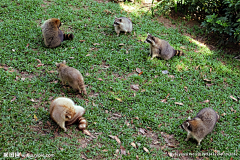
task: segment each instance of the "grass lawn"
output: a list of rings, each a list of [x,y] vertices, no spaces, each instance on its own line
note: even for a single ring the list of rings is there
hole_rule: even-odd
[[[185,21],[176,21],[172,22],[178,27],[166,27],[143,9],[135,9],[131,12],[127,12],[126,8],[135,8],[133,4],[127,3],[123,6],[116,3],[99,3],[93,0],[50,0],[46,1],[36,0],[2,1],[0,5],[0,97],[0,159],[4,157],[4,153],[21,152],[22,155],[50,156],[54,159],[167,159],[177,157],[176,153],[182,154],[178,158],[191,158],[230,159],[239,157],[240,141],[240,66],[239,60],[233,59],[234,55],[227,55],[220,49],[211,50],[202,44],[183,33],[187,33],[193,37],[202,31],[196,27],[188,27]],[[49,107],[51,100],[60,96],[65,96],[70,98],[77,104],[87,109],[84,116],[88,122],[88,130],[93,136],[87,135],[77,129],[77,125],[68,126],[66,133],[50,118]],[[206,136],[198,147],[196,140],[192,139],[185,143],[187,133],[178,127],[189,116],[194,117],[201,108],[210,107],[220,114],[220,119],[212,133]],[[83,74],[89,97],[85,100],[68,86],[61,86],[55,64],[66,60],[68,65],[77,69]],[[73,33],[75,37],[72,41],[64,41],[60,47],[52,49],[44,47],[40,25],[46,20],[53,17],[60,18],[62,24],[60,28],[65,33]],[[149,45],[143,42],[147,36],[147,32],[169,42],[176,49],[184,51],[186,55],[181,57],[174,57],[167,61],[156,58],[150,61],[149,52]],[[116,36],[113,26],[115,16],[131,17],[133,24],[133,30],[131,34]],[[203,154],[223,153],[221,156]],[[169,74],[162,74],[166,69]],[[38,157],[38,159],[46,159],[46,157]],[[45,65],[39,65],[40,61]]]

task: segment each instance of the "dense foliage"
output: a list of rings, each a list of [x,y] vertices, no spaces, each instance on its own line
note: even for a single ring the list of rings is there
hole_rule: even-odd
[[[202,25],[206,28],[208,33],[213,32],[214,32],[221,35],[221,39],[222,39],[221,43],[227,40],[229,42],[233,42],[235,43],[240,42],[240,1],[238,0],[176,0],[168,1],[164,0],[159,2],[158,2],[157,6],[162,6],[162,5],[167,3],[168,9],[171,5],[171,9],[183,13],[187,16],[190,16],[194,14],[198,17],[203,17],[204,21],[203,20]],[[163,9],[162,7],[161,10]]]

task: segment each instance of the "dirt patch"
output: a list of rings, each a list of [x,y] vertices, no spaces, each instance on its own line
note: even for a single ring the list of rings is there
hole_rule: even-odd
[[[108,0],[94,0],[97,1],[99,3],[108,3],[110,1]]]

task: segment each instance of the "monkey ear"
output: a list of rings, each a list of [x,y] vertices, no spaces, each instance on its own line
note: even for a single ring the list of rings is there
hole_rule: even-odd
[[[122,22],[122,19],[119,19],[120,22]]]
[[[66,60],[65,61],[64,59],[63,64],[66,64]]]

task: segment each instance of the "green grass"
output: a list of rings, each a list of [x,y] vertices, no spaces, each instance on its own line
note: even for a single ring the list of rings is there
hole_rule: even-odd
[[[53,154],[55,159],[77,159],[82,158],[87,159],[136,159],[136,155],[141,159],[170,159],[169,154],[178,152],[187,153],[213,153],[217,151],[227,153],[234,153],[240,149],[240,107],[240,103],[230,98],[231,94],[235,98],[240,97],[240,71],[239,61],[233,59],[233,55],[225,55],[223,51],[217,49],[213,51],[189,37],[183,35],[183,30],[194,36],[196,27],[189,29],[184,26],[176,28],[167,28],[155,18],[139,9],[132,13],[128,13],[116,3],[101,3],[91,0],[75,0],[27,1],[20,0],[18,1],[1,1],[0,6],[0,86],[0,157],[3,158],[3,153],[10,152],[20,152],[24,154]],[[85,118],[88,122],[88,129],[96,138],[89,137],[78,130],[76,125],[69,126],[66,133],[49,117],[49,105],[51,100],[60,96],[70,97],[76,103],[86,108]],[[200,109],[206,107],[213,107],[221,117],[213,132],[201,142],[201,146],[197,148],[197,142],[191,138],[188,142],[183,141],[188,134],[178,127],[188,116],[194,117]],[[71,88],[62,86],[58,77],[56,70],[55,62],[59,62],[66,60],[69,66],[79,69],[83,75],[87,86],[87,91],[90,95],[88,102],[78,96]],[[60,29],[67,33],[73,33],[75,37],[73,41],[64,41],[60,47],[53,49],[45,48],[43,43],[40,25],[46,20],[53,17],[60,18],[63,24]],[[147,32],[166,40],[176,49],[181,49],[184,45],[186,56],[180,57],[175,57],[168,61],[157,59],[150,60],[149,53],[149,45],[143,42],[147,36]],[[123,16],[130,17],[134,23],[132,34],[121,34],[117,37],[112,25],[115,17]],[[165,142],[164,135],[173,135],[176,142],[172,142],[175,148],[164,146]],[[126,149],[127,155],[115,152],[121,148],[117,141],[109,137],[109,135],[117,136],[121,141],[121,145]],[[239,152],[237,156],[208,156],[212,159],[221,158],[239,157]],[[135,91],[130,88],[132,84],[139,85],[139,90]],[[44,66],[36,67],[39,63],[36,59],[40,59]],[[136,68],[140,68],[143,74],[136,73]],[[168,95],[167,103],[160,102]],[[168,70],[169,74],[162,74],[162,70]],[[138,129],[147,129],[143,134]],[[138,147],[131,146],[131,142],[135,143]],[[147,148],[150,153],[145,152],[143,147]],[[180,102],[184,105],[176,105],[175,102]],[[210,103],[201,103],[207,99]],[[125,4],[133,7],[133,4]],[[97,42],[101,45],[93,45]],[[108,15],[106,10],[111,11]],[[174,78],[168,77],[173,74]],[[123,47],[118,45],[124,43]],[[187,157],[198,157],[195,155]]]

